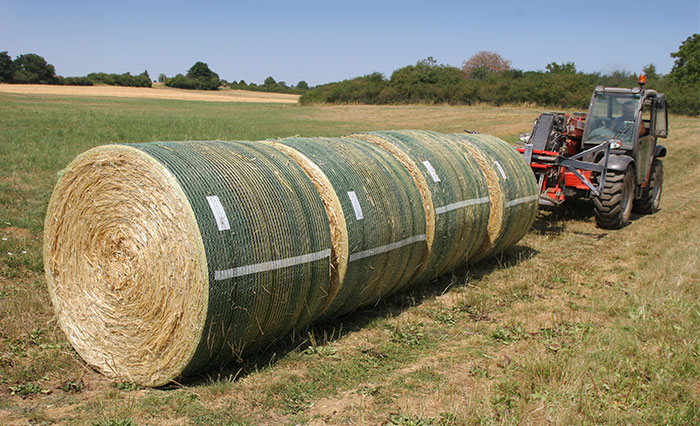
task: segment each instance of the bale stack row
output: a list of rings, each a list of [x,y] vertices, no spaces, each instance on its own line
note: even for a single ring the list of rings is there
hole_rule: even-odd
[[[536,211],[537,188],[530,170],[516,151],[497,138],[480,135],[448,135],[425,131],[389,131],[354,134],[343,138],[295,138],[257,142],[161,142],[97,147],[79,156],[65,169],[51,197],[45,222],[44,259],[49,290],[60,325],[80,356],[106,375],[154,387],[264,347],[276,339],[320,319],[336,317],[420,281],[430,280],[460,265],[497,253],[520,239],[532,225]]]

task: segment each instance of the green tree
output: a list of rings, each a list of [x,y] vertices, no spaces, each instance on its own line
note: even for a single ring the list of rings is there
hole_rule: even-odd
[[[7,51],[2,51],[0,54],[0,82],[6,83],[11,82],[12,78],[13,68],[13,62],[10,56]]]
[[[208,64],[198,61],[187,71],[186,77],[193,79],[203,78],[204,79],[210,78],[211,76],[215,74],[208,66]]]
[[[433,56],[429,56],[426,58],[418,61],[416,65],[422,65],[430,67],[436,66],[438,65],[437,60],[432,57]]]
[[[673,79],[679,82],[696,85],[700,82],[700,34],[695,33],[687,38],[679,47],[679,51],[671,53],[671,57],[676,58],[674,65],[669,75]]]
[[[174,87],[178,88],[187,89],[194,89],[196,88],[193,80],[187,77],[180,73],[175,76],[170,78],[166,81],[166,86]]]
[[[440,65],[431,57],[419,61],[414,65],[401,68],[393,72],[390,78],[390,92],[395,102],[451,102],[458,90],[456,87],[465,80],[464,75],[458,68],[445,65]],[[388,90],[382,97],[389,95]]]
[[[263,84],[268,87],[275,86],[277,83],[273,77],[271,76],[270,76],[265,79]]]
[[[299,81],[295,87],[298,89],[304,90],[308,90],[309,88],[308,84],[306,81],[302,80],[300,81]]]
[[[220,83],[219,75],[211,70],[206,63],[200,62],[198,61],[189,69],[185,77],[191,80],[193,88],[203,90],[214,90],[218,88]]]
[[[158,82],[163,83],[165,83],[167,81],[167,77],[166,74],[162,73],[161,73],[158,78]]]
[[[55,69],[53,65],[47,63],[43,57],[35,54],[24,54],[18,56],[13,62],[13,72],[12,79],[14,83],[37,84],[55,84],[59,81],[55,73]]]
[[[650,63],[643,68],[643,72],[647,77],[647,78],[651,80],[655,80],[660,78],[660,76],[657,72],[655,65],[652,63]]]
[[[570,62],[559,64],[555,62],[551,62],[550,64],[546,65],[546,69],[551,73],[571,73],[575,74],[577,71],[574,63]]]
[[[492,74],[494,73],[492,70],[486,67],[477,67],[472,69],[468,75],[469,79],[479,80],[483,80],[487,78]]]

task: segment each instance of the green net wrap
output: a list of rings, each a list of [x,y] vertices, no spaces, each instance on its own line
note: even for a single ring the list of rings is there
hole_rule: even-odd
[[[503,140],[489,135],[475,134],[455,134],[451,136],[471,151],[474,157],[479,157],[485,159],[480,164],[487,178],[492,199],[492,206],[495,210],[491,216],[487,238],[482,246],[480,252],[470,261],[476,261],[500,252],[522,238],[529,230],[534,222],[537,213],[539,192],[534,176],[521,154]],[[495,201],[496,196],[501,199]],[[495,221],[497,226],[493,226]]]
[[[158,386],[265,347],[275,340],[318,320],[332,318],[377,300],[419,281],[430,280],[454,268],[498,252],[514,244],[530,229],[536,215],[538,190],[533,175],[520,154],[502,140],[484,135],[446,135],[428,131],[406,130],[362,133],[342,138],[294,138],[256,142],[161,142],[100,146],[80,155],[63,172],[48,205],[44,231],[44,263],[49,291],[60,326],[84,360],[109,376],[149,386]]]
[[[306,325],[318,316],[327,290],[330,273],[329,249],[330,241],[327,217],[319,197],[306,175],[285,156],[272,148],[252,142],[160,142],[131,145],[154,157],[176,176],[194,211],[206,252],[209,274],[209,304],[205,326],[196,352],[184,373],[198,370],[222,357],[229,358],[234,353],[253,350],[301,325]],[[216,209],[221,206],[229,226],[219,227]]]
[[[425,264],[422,272],[416,279],[417,281],[430,280],[465,263],[474,254],[485,238],[490,206],[487,185],[484,175],[476,162],[465,148],[450,137],[436,132],[415,130],[404,131],[380,131],[354,135],[350,137],[363,138],[386,146],[370,136],[379,137],[407,154],[420,171],[429,189],[434,211],[435,221],[434,237],[429,258]]]
[[[374,302],[407,283],[421,266],[427,254],[424,211],[419,192],[406,169],[389,153],[368,142],[349,138],[291,138],[278,141],[298,151],[314,162],[330,181],[343,209],[349,242],[347,271],[337,295],[323,316],[330,317],[344,313],[368,303]]]

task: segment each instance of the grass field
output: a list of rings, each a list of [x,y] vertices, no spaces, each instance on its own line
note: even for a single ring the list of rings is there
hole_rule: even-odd
[[[42,271],[41,246],[43,214],[58,172],[77,154],[93,146],[108,143],[164,140],[257,139],[287,136],[336,136],[359,130],[419,128],[448,132],[469,129],[515,141],[518,132],[528,130],[539,111],[534,108],[418,106],[384,107],[222,103],[0,94],[0,415],[0,424],[159,425],[184,424],[379,424],[404,425],[521,424],[700,424],[700,162],[700,119],[672,116],[665,170],[665,185],[661,211],[651,216],[637,217],[627,229],[607,231],[596,228],[590,208],[586,204],[540,214],[533,229],[520,243],[502,255],[334,321],[316,326],[303,335],[290,337],[264,354],[163,389],[141,389],[131,383],[113,383],[87,367],[70,347],[54,321]]]

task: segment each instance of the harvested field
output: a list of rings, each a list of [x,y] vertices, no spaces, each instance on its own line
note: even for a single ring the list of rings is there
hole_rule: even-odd
[[[26,84],[0,84],[0,93],[27,95],[43,95],[62,96],[135,98],[222,102],[286,103],[297,103],[300,95],[240,90],[224,89],[213,91],[201,91],[170,88],[160,84],[154,84],[153,88],[137,87],[105,86],[69,86]]]
[[[110,143],[174,140],[259,139],[292,136],[336,136],[368,130],[422,128],[446,133],[472,129],[514,142],[519,132],[529,130],[541,109],[521,107],[375,106],[310,106],[242,103],[236,104],[149,99],[0,94],[0,424],[137,425],[391,424],[395,425],[608,424],[656,424],[695,425],[700,418],[700,185],[700,119],[671,115],[661,209],[653,216],[634,215],[630,226],[616,231],[596,228],[591,206],[578,203],[561,210],[540,212],[531,231],[501,256],[443,276],[430,284],[308,330],[253,358],[164,389],[141,389],[132,383],[113,382],[89,368],[72,348],[53,317],[41,257],[43,222],[48,201],[59,172],[78,154],[94,146]]]

